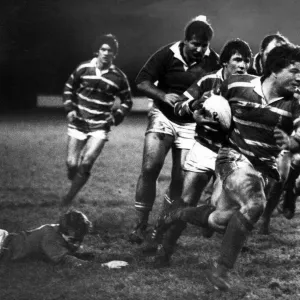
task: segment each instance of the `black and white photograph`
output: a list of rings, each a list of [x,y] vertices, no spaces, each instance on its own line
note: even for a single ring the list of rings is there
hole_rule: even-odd
[[[300,300],[300,0],[85,0],[2,0],[0,6],[0,300],[278,300]]]

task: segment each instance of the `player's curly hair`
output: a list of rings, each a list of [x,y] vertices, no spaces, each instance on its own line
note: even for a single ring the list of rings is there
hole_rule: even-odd
[[[96,44],[97,50],[95,53],[95,54],[98,53],[99,48],[104,44],[108,44],[112,49],[115,55],[119,54],[118,53],[119,48],[119,44],[117,39],[116,36],[110,33],[102,35],[97,39],[97,40]]]
[[[189,41],[190,40],[195,36],[197,39],[206,41],[210,41],[213,37],[214,33],[213,29],[211,25],[208,21],[206,17],[206,16],[201,15],[194,18],[188,22],[185,28],[185,40]]]
[[[284,36],[279,32],[276,32],[278,33],[266,35],[261,42],[259,50],[261,54],[262,53],[263,53],[267,47],[271,42],[275,40],[278,43],[284,44],[289,43],[289,42],[288,38]]]
[[[60,217],[59,222],[59,230],[62,234],[69,235],[70,231],[74,232],[76,237],[79,240],[83,240],[83,238],[89,231],[91,227],[91,223],[85,215],[81,212],[77,210],[69,210]]]
[[[220,63],[222,66],[225,62],[226,64],[234,54],[239,53],[243,58],[247,58],[251,59],[253,55],[252,51],[248,43],[238,38],[235,39],[231,40],[230,40],[224,45],[220,53]]]
[[[280,72],[283,69],[292,64],[296,62],[300,62],[300,47],[290,43],[286,44],[273,48],[268,55],[267,58],[264,69],[264,78],[269,77],[273,72],[276,73]]]

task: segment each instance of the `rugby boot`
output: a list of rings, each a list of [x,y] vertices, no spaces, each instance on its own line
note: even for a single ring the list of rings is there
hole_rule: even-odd
[[[236,211],[232,216],[229,221],[222,241],[220,253],[219,257],[216,262],[210,268],[205,271],[206,277],[212,284],[214,288],[218,289],[222,291],[226,291],[230,289],[230,285],[228,275],[228,271],[233,268],[240,252],[245,243],[246,240],[250,233],[253,229],[253,225],[248,221],[240,211]]]
[[[129,234],[128,239],[130,243],[135,244],[142,244],[146,237],[146,233],[147,227],[148,226],[147,222],[141,222],[136,225],[133,231]]]
[[[152,230],[149,237],[148,238],[145,242],[145,246],[142,247],[141,252],[145,255],[154,255],[157,251],[158,247],[162,240],[162,235],[160,235],[157,226],[155,226]]]
[[[154,268],[163,268],[168,267],[170,266],[171,252],[165,248],[161,244],[158,246],[157,253],[154,260],[153,265]]]
[[[212,284],[215,289],[222,291],[226,291],[230,290],[231,286],[230,282],[229,281],[229,275],[228,277],[229,270],[226,266],[219,264],[216,262],[210,262],[208,268],[204,270],[204,273],[207,280]]]
[[[168,226],[167,224],[164,224],[164,220],[165,216],[169,213],[171,209],[175,209],[176,206],[177,208],[177,204],[175,205],[173,200],[171,200],[169,196],[165,193],[162,208],[157,221],[148,238],[146,241],[145,245],[141,250],[144,255],[154,255],[158,249],[158,245],[161,244],[164,231],[165,231]]]

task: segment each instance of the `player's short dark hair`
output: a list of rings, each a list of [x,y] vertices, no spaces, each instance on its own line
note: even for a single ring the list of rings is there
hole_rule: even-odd
[[[110,34],[106,34],[102,35],[98,38],[96,47],[98,47],[97,50],[98,51],[100,47],[104,44],[108,44],[112,49],[115,55],[118,53],[119,48],[119,44],[117,39],[115,35],[108,33]]]
[[[189,41],[193,39],[193,37],[195,37],[200,40],[206,41],[210,41],[212,38],[214,33],[213,29],[207,20],[208,19],[204,16],[199,16],[192,19],[192,20],[188,22],[185,28],[185,40]]]
[[[273,48],[268,55],[267,58],[264,69],[264,77],[268,77],[270,76],[272,72],[277,73],[291,64],[295,63],[296,62],[300,62],[300,47],[294,45],[290,43]]]
[[[260,48],[260,53],[263,53],[269,44],[274,40],[278,43],[289,43],[289,40],[284,36],[281,33],[277,32],[276,34],[272,34],[265,36],[263,40],[261,41]]]
[[[226,64],[234,54],[239,53],[243,58],[247,58],[251,59],[253,54],[251,49],[248,43],[238,38],[235,39],[231,40],[230,40],[224,45],[220,53],[220,63],[222,66],[225,62]]]

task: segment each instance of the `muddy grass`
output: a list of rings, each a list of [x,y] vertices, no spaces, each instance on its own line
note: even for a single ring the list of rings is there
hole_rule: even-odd
[[[224,293],[214,290],[208,283],[203,275],[202,262],[217,257],[222,237],[217,234],[210,239],[201,238],[199,228],[190,226],[180,240],[170,268],[157,270],[152,267],[152,258],[142,257],[139,253],[139,246],[133,246],[127,242],[127,235],[132,225],[134,214],[134,197],[136,181],[140,171],[143,147],[143,138],[146,125],[146,115],[136,114],[130,116],[123,124],[112,131],[110,138],[95,166],[91,179],[76,200],[77,205],[96,225],[96,230],[85,239],[84,248],[97,253],[94,263],[79,269],[53,266],[43,262],[27,261],[6,265],[0,264],[0,300],[13,299],[81,299],[173,299],[205,300],[224,299],[300,299],[300,216],[298,212],[291,222],[278,215],[273,217],[270,236],[259,235],[255,230],[247,242],[247,247],[240,257],[235,269],[231,273],[234,284],[232,291]],[[59,199],[68,187],[65,166],[66,136],[66,125],[62,111],[39,111],[32,113],[18,113],[0,116],[0,227],[9,231],[16,231],[35,227],[45,223],[52,223],[57,220]],[[150,221],[155,219],[162,201],[162,196],[169,180],[170,165],[169,157],[158,181],[157,199]],[[116,257],[129,261],[129,266],[119,270],[111,270],[101,267],[101,262]]]

